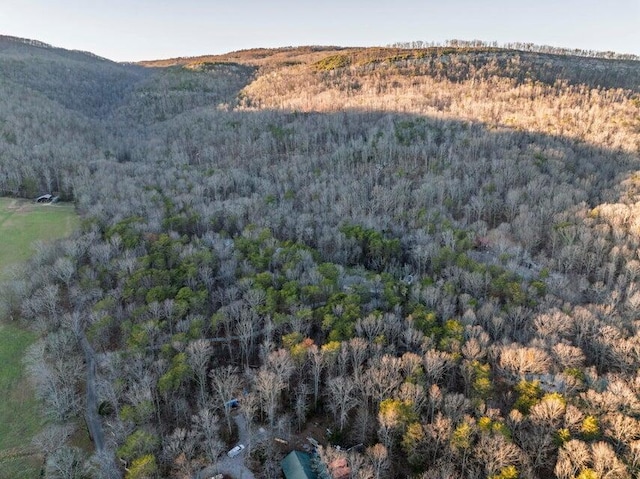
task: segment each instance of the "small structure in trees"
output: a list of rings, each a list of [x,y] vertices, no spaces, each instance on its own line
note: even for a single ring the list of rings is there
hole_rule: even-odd
[[[239,407],[239,400],[235,398],[234,398],[230,400],[226,402],[225,401],[224,407],[230,409],[234,409],[238,407]]]
[[[36,198],[35,201],[37,203],[54,203],[58,202],[59,198],[58,196],[55,196],[51,194],[45,194]]]
[[[291,451],[281,462],[281,466],[286,479],[317,479],[317,475],[313,470],[311,466],[311,456],[305,452],[297,451]]]

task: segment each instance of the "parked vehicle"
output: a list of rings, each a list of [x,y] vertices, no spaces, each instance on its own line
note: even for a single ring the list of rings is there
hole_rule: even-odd
[[[230,400],[225,403],[225,408],[232,409],[239,407],[239,400],[234,398]]]
[[[239,444],[233,448],[229,451],[228,451],[227,455],[232,458],[237,456],[245,447],[243,444]]]

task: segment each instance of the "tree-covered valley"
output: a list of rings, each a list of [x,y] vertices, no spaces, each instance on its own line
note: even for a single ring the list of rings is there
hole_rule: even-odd
[[[632,478],[640,474],[640,220],[640,96],[640,64],[637,58],[614,58],[485,46],[362,48],[314,47],[240,51],[224,55],[122,65],[95,56],[0,36],[0,196],[32,198],[48,192],[74,204],[82,225],[72,237],[38,249],[32,260],[3,284],[0,314],[38,332],[39,339],[24,358],[49,423],[36,444],[44,452],[44,475],[53,478],[195,478],[203,469],[214,470],[239,439],[238,421],[253,440],[242,456],[256,478],[283,478],[279,462],[302,439],[314,434],[319,477],[370,478]],[[87,427],[94,441],[89,451],[69,442],[71,424]]]

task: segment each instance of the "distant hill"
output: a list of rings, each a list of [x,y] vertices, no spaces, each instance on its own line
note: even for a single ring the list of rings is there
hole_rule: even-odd
[[[148,76],[148,72],[143,68],[137,66],[120,64],[89,53],[55,48],[40,42],[2,36],[0,40],[0,78],[4,81],[13,82],[42,94],[65,107],[91,117],[104,117],[120,102],[133,85]]]
[[[434,75],[442,65],[448,64],[452,59],[467,64],[468,68],[459,71],[457,79],[471,78],[473,72],[494,62],[490,75],[507,76],[520,81],[540,81],[550,84],[560,81],[566,81],[570,84],[585,84],[592,87],[623,88],[640,91],[640,61],[629,59],[616,59],[570,55],[567,51],[558,49],[561,53],[546,53],[482,46],[409,48],[387,47],[356,48],[327,46],[306,46],[268,49],[250,49],[218,55],[210,55],[138,62],[138,64],[149,67],[184,66],[194,68],[207,63],[230,62],[250,65],[269,70],[303,64],[312,65],[319,69],[333,69],[342,67],[363,68],[376,64],[406,62],[419,63],[432,62]]]
[[[250,81],[255,68],[236,64],[209,66],[193,70],[178,68],[149,69],[139,65],[118,63],[86,52],[65,50],[37,41],[0,35],[0,161],[0,193],[30,197],[46,192],[57,191],[65,200],[73,197],[71,176],[90,163],[103,159],[131,160],[137,147],[132,146],[146,135],[144,126],[170,119],[189,110],[235,101],[240,90]]]
[[[580,86],[588,88],[622,89],[636,93],[640,92],[640,61],[598,58],[481,46],[458,46],[418,48],[390,47],[363,48],[331,46],[317,46],[249,49],[225,54],[147,61],[136,64],[120,64],[87,52],[66,50],[32,40],[0,35],[0,93],[3,106],[0,110],[0,133],[6,141],[0,145],[5,164],[16,164],[16,171],[31,171],[34,178],[26,188],[21,174],[14,172],[15,180],[4,179],[2,191],[25,195],[62,188],[63,180],[53,182],[41,178],[62,178],[60,170],[68,170],[82,158],[112,158],[128,160],[136,157],[141,144],[131,135],[148,136],[147,127],[183,116],[189,112],[212,107],[277,107],[325,109],[321,99],[333,96],[329,108],[365,103],[377,106],[391,88],[402,88],[404,99],[428,79],[443,89],[437,96],[447,96],[445,81],[463,86],[468,82],[488,83],[499,78],[517,85]],[[447,100],[437,100],[436,110],[446,108]],[[48,174],[32,173],[43,168],[52,170]]]
[[[49,54],[52,57],[63,58],[61,57],[73,58],[80,61],[101,60],[105,62],[111,62],[110,60],[96,55],[90,52],[74,50],[69,50],[53,46],[49,44],[36,40],[16,37],[4,35],[0,35],[0,51],[4,55],[12,55],[19,56],[28,55],[35,56],[35,52],[39,51],[42,56]]]
[[[277,65],[279,64],[284,65],[294,63],[306,63],[323,57],[338,52],[354,50],[348,47],[328,46],[302,46],[300,47],[262,48],[257,48],[242,50],[216,55],[206,55],[191,57],[181,57],[166,59],[150,60],[138,62],[138,64],[149,67],[186,66],[194,66],[205,63],[226,62],[232,62],[257,66],[261,66],[266,64]]]

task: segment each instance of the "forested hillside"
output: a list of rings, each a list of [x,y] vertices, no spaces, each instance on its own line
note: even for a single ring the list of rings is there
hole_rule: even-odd
[[[317,463],[336,465],[353,478],[631,478],[640,473],[640,237],[640,62],[477,47],[345,49],[336,47],[244,51],[223,56],[165,61],[161,67],[123,66],[84,54],[0,39],[0,67],[0,193],[25,197],[52,191],[74,201],[84,225],[75,237],[40,251],[27,270],[3,285],[5,306],[43,335],[27,359],[51,422],[46,477],[191,477],[206,466],[217,465],[237,441],[239,416],[253,439],[244,461],[258,477],[280,477],[279,461],[300,439],[322,430]],[[64,422],[87,414],[95,443],[94,455],[64,444]],[[240,399],[237,412],[228,407],[232,398]]]

